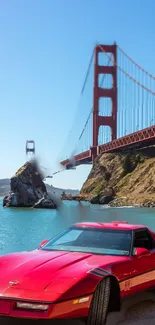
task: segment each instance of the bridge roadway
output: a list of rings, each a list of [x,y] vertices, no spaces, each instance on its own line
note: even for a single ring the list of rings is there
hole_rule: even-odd
[[[67,159],[61,162],[61,165],[67,169],[73,168],[72,167],[72,165],[76,166],[84,164],[91,164],[92,162],[92,153],[95,149],[97,155],[103,153],[118,152],[135,148],[140,148],[148,146],[153,145],[155,144],[155,125],[152,126],[144,129],[125,136],[112,141],[105,144],[101,145],[96,148],[90,148],[90,150],[88,150],[82,153],[77,154],[74,158],[73,163],[72,164],[70,159]]]

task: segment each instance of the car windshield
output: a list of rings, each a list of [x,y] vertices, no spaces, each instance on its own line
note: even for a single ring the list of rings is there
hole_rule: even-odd
[[[108,255],[112,255],[129,256],[130,252],[131,244],[131,231],[126,230],[110,229],[87,228],[81,227],[72,227],[62,232],[53,238],[45,245],[40,249],[45,250],[56,250],[60,251],[81,252],[99,254]]]

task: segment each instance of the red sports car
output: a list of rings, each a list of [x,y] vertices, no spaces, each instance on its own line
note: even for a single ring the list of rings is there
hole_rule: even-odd
[[[126,296],[152,288],[155,284],[155,234],[145,226],[128,224],[127,222],[122,222],[117,221],[109,223],[79,223],[63,231],[50,240],[42,242],[39,248],[32,251],[11,254],[0,257],[0,316],[7,317],[41,319],[61,320],[68,319],[82,319],[87,325],[102,325],[106,323],[106,319],[109,312],[120,310],[122,299]]]

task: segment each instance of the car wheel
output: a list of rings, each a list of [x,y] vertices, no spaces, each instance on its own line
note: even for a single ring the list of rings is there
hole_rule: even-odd
[[[108,311],[109,302],[110,296],[111,282],[110,277],[106,277],[104,280],[99,283],[94,293],[91,303],[87,321],[87,325],[105,325],[106,323]]]

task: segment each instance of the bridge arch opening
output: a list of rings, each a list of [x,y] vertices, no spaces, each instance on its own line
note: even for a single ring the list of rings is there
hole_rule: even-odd
[[[99,87],[103,89],[111,89],[113,86],[113,76],[110,74],[99,74],[98,77],[98,87]]]
[[[99,115],[102,116],[111,116],[112,114],[112,102],[111,98],[101,97],[99,100]]]
[[[26,143],[26,155],[31,154],[33,154],[34,156],[35,152],[35,141],[33,140],[27,140]]]
[[[101,66],[113,66],[113,62],[114,58],[113,54],[108,52],[104,53],[106,52],[102,51],[102,46],[101,48],[101,52],[98,53],[98,65]]]
[[[111,128],[108,126],[100,126],[99,128],[98,141],[98,145],[101,145],[111,141]]]

